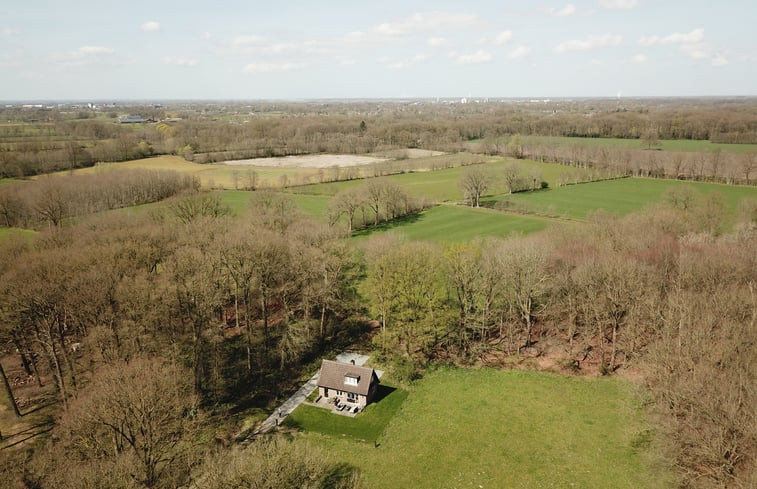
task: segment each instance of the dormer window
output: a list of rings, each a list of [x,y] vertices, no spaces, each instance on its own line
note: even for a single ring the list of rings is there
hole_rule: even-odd
[[[359,382],[360,377],[356,375],[350,374],[346,374],[344,377],[344,381],[345,385],[348,385],[357,386]]]

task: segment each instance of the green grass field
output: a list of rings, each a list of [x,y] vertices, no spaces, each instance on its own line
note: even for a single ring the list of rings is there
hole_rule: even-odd
[[[315,432],[333,436],[345,436],[356,440],[372,442],[379,438],[387,425],[397,413],[408,395],[407,391],[397,388],[381,385],[378,392],[379,401],[366,407],[364,411],[353,418],[332,413],[325,409],[307,405],[300,405],[285,421],[285,425],[309,432]]]
[[[36,237],[38,233],[32,230],[17,228],[10,228],[0,227],[0,242],[12,236],[15,236],[30,239]]]
[[[342,436],[305,433],[299,441],[324,447],[339,460],[358,468],[363,474],[367,487],[374,489],[417,488],[512,488],[653,489],[670,487],[669,476],[652,443],[653,436],[644,420],[631,386],[617,379],[587,379],[534,372],[444,369],[429,374],[416,384],[378,441],[379,447]]]
[[[602,138],[572,137],[546,136],[524,136],[525,143],[532,142],[550,145],[561,145],[565,146],[576,145],[582,145],[588,147],[606,147],[622,149],[646,149],[641,140],[637,139]],[[757,144],[742,144],[714,143],[704,140],[660,140],[657,148],[668,151],[705,152],[719,150],[726,152],[744,152],[757,151]]]
[[[487,209],[478,209],[467,207],[447,205],[440,205],[427,210],[417,215],[410,216],[387,223],[376,228],[370,228],[358,231],[352,234],[357,240],[374,234],[391,230],[405,235],[411,240],[423,240],[441,243],[460,242],[467,241],[480,237],[502,237],[519,233],[528,234],[542,230],[552,222],[550,219],[528,216],[515,215]]]
[[[318,219],[322,219],[326,217],[330,197],[319,195],[305,195],[286,193],[284,195],[292,199],[299,209],[303,211],[311,217]],[[248,191],[230,190],[221,190],[220,193],[223,203],[230,207],[234,215],[241,215],[248,207],[252,192]]]
[[[705,194],[718,191],[723,197],[730,210],[734,211],[741,200],[746,197],[757,198],[757,187],[739,186],[657,179],[625,178],[621,179],[560,187],[537,192],[498,196],[484,199],[485,202],[500,201],[508,201],[525,206],[537,212],[580,219],[585,219],[591,212],[602,209],[610,213],[623,215],[640,210],[646,206],[662,201],[667,189],[689,186],[698,193]]]
[[[457,185],[467,167],[458,167],[449,169],[399,174],[383,177],[388,181],[401,185],[409,191],[413,196],[425,197],[438,201],[462,201],[463,193]],[[341,190],[354,186],[365,185],[366,180],[353,180],[296,187],[289,189],[294,193],[332,196]],[[575,168],[556,164],[544,163],[528,160],[518,160],[524,169],[539,168],[543,177],[552,187],[556,186],[560,174],[576,172]],[[504,166],[515,159],[496,158],[488,158],[488,162],[479,166],[491,172],[495,176],[494,183],[487,193],[493,195],[504,192],[506,188],[503,182],[496,181],[497,174],[502,172]]]

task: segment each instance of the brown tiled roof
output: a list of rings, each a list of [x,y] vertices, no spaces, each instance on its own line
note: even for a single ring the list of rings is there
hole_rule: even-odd
[[[378,377],[373,369],[366,367],[358,366],[350,364],[327,360],[323,360],[318,381],[318,386],[333,389],[356,393],[362,395],[367,395],[369,391],[373,377],[375,377],[378,384]],[[350,385],[345,383],[345,376],[358,377],[358,385]]]

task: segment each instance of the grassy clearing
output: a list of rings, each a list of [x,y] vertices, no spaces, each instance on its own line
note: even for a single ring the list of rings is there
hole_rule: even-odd
[[[24,180],[15,179],[11,178],[0,178],[0,186],[23,182]]]
[[[38,232],[32,230],[17,228],[10,228],[0,227],[0,242],[10,237],[15,236],[28,239],[32,239],[38,235]]]
[[[641,140],[637,139],[603,138],[571,137],[545,136],[526,136],[524,141],[550,145],[562,146],[581,145],[588,147],[607,147],[619,149],[646,149]],[[658,148],[667,151],[705,152],[719,150],[726,152],[744,152],[757,151],[757,144],[744,144],[714,143],[702,140],[660,140]]]
[[[532,372],[445,369],[430,374],[417,383],[400,410],[379,438],[379,448],[342,437],[306,433],[301,442],[324,446],[340,460],[360,469],[368,486],[375,489],[390,488],[583,488],[652,489],[669,487],[667,471],[661,467],[650,442],[652,437],[634,398],[632,386],[616,379],[583,379]]]
[[[538,192],[504,195],[485,199],[485,201],[508,201],[522,205],[541,213],[584,219],[592,212],[602,209],[611,213],[622,215],[637,211],[649,205],[662,201],[668,188],[680,188],[688,185],[698,193],[703,194],[718,192],[722,195],[732,214],[744,197],[757,198],[757,187],[738,186],[668,180],[633,178],[620,179],[561,187]]]
[[[358,239],[377,233],[391,230],[405,235],[411,240],[423,240],[441,243],[462,242],[467,241],[480,237],[503,237],[518,233],[529,234],[544,229],[552,221],[543,218],[528,216],[522,216],[504,213],[487,209],[478,209],[460,206],[440,205],[427,210],[419,214],[400,219],[372,228],[356,231],[353,236]]]
[[[448,201],[463,201],[463,192],[457,187],[465,168],[461,167],[440,170],[406,173],[383,177],[387,180],[403,186],[414,196],[425,197],[441,202]],[[572,173],[577,171],[575,168],[556,164],[544,163],[528,160],[518,160],[526,172],[533,167],[542,170],[543,179],[548,182],[552,187],[556,186],[559,176],[563,173]],[[311,185],[292,188],[292,192],[297,193],[319,195],[333,195],[341,190],[351,187],[366,184],[365,180],[345,181]],[[501,172],[506,164],[516,160],[505,158],[489,158],[487,163],[481,166],[496,175]],[[489,196],[503,193],[506,189],[504,182],[498,182],[496,177],[492,186],[488,192]]]
[[[381,384],[378,391],[379,401],[368,406],[364,411],[353,418],[332,413],[325,409],[302,404],[285,420],[285,425],[309,432],[314,432],[332,436],[343,436],[362,441],[373,442],[379,438],[387,425],[399,410],[408,395],[407,391]]]

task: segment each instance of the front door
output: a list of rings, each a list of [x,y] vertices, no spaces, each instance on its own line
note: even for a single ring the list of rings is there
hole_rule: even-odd
[[[328,388],[324,388],[324,397],[326,398],[330,397],[327,395],[329,394],[329,390]]]
[[[347,398],[348,402],[352,402],[353,403],[357,402],[357,394],[350,392],[349,391]]]

